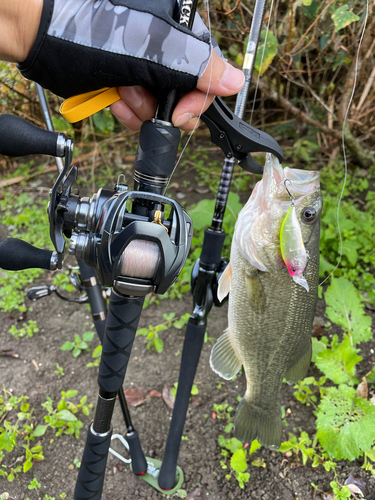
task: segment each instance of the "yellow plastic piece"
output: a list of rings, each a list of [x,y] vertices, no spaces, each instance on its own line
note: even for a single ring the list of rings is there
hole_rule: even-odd
[[[88,117],[105,108],[115,102],[121,99],[116,86],[111,88],[107,87],[99,90],[89,92],[71,97],[64,101],[60,108],[60,112],[65,119],[70,123],[74,123]]]

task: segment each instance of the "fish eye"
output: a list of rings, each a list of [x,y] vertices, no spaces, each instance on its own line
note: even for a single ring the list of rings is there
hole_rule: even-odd
[[[302,219],[306,222],[311,222],[315,219],[316,215],[316,209],[313,207],[307,207],[302,210]]]

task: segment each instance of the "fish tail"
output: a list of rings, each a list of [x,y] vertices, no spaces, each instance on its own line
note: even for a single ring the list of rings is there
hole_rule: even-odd
[[[234,424],[234,429],[235,437],[244,443],[250,443],[256,439],[264,446],[273,449],[277,449],[280,447],[282,438],[282,430],[281,411],[280,404],[275,405],[274,411],[270,412],[256,407],[244,397],[241,401],[236,414]]]

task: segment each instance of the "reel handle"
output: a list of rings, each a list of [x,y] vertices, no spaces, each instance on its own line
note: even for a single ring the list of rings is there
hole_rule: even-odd
[[[15,238],[8,238],[0,241],[0,267],[5,270],[13,271],[17,271],[32,268],[39,268],[49,270],[55,270],[57,267],[57,254],[54,252],[37,248],[22,240]]]
[[[63,157],[65,153],[64,149],[65,143],[65,138],[64,134],[57,132],[52,132],[35,126],[20,117],[8,114],[2,114],[0,117],[0,154],[8,156],[24,156],[32,154],[44,154],[57,157]]]

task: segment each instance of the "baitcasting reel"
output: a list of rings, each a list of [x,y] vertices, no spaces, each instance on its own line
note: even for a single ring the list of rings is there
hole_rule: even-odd
[[[61,173],[51,193],[49,211],[51,235],[61,260],[63,256],[63,234],[70,238],[69,252],[95,269],[100,283],[104,286],[114,286],[119,293],[126,295],[142,296],[154,291],[160,294],[164,294],[177,278],[185,262],[190,247],[193,229],[192,220],[176,201],[161,195],[137,191],[128,191],[124,176],[120,176],[114,190],[101,189],[90,198],[86,197],[80,198],[76,190],[72,191],[71,187],[77,177],[77,167],[73,166],[65,178]],[[143,216],[136,213],[138,205],[142,207]],[[168,208],[169,215],[166,219],[165,213]]]
[[[35,267],[54,270],[62,267],[64,255],[65,237],[70,238],[69,252],[95,269],[101,286],[114,287],[122,295],[143,296],[151,292],[164,294],[177,278],[186,260],[193,235],[193,226],[191,218],[177,202],[162,195],[141,191],[129,191],[122,174],[113,190],[101,189],[91,197],[79,197],[78,190],[71,188],[77,178],[78,169],[76,165],[70,168],[74,142],[63,134],[39,129],[20,118],[3,114],[0,119],[0,129],[4,132],[0,138],[0,153],[11,156],[41,153],[65,158],[64,166],[51,190],[48,211],[50,226],[50,236],[56,251],[52,252],[38,249],[20,240],[9,238],[0,242],[0,268],[11,270],[17,270]],[[142,184],[147,188],[147,183]]]

